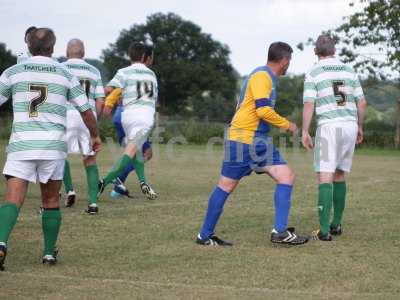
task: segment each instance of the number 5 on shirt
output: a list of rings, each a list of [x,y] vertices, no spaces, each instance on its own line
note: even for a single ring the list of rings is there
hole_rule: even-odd
[[[341,88],[344,87],[344,81],[340,80],[336,81],[334,81],[332,82],[334,94],[336,98],[337,105],[340,106],[345,106],[346,104],[346,95]],[[338,99],[339,98],[341,99]]]

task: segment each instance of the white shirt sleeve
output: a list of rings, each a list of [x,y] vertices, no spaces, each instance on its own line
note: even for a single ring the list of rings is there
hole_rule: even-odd
[[[356,101],[358,101],[363,98],[364,98],[364,95],[362,87],[359,79],[356,73],[354,76],[354,85],[353,96],[354,96]]]
[[[0,106],[4,104],[11,96],[11,82],[5,71],[1,76],[0,79]]]
[[[310,102],[315,102],[315,101],[317,97],[317,90],[316,85],[314,81],[314,79],[308,72],[305,77],[304,86],[303,99],[303,103]]]
[[[124,78],[123,73],[119,70],[114,77],[107,85],[108,86],[110,86],[123,89],[124,87],[125,89],[125,82]]]
[[[68,91],[68,95],[67,99],[79,112],[83,112],[89,109],[91,109],[86,95],[85,92],[82,87],[77,78],[77,77],[73,76],[70,82],[70,88]]]

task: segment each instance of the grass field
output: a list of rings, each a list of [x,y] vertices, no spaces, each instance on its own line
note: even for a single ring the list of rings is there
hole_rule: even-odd
[[[101,210],[99,216],[87,216],[82,212],[86,206],[85,177],[79,158],[72,159],[73,173],[80,200],[73,209],[63,209],[63,225],[59,243],[60,250],[59,263],[56,267],[43,267],[40,262],[42,248],[41,219],[36,211],[40,204],[38,186],[31,186],[27,200],[11,238],[6,265],[8,271],[0,273],[0,299],[245,299],[400,299],[399,237],[400,187],[400,152],[359,151],[355,157],[353,172],[348,180],[349,192],[344,225],[344,235],[330,243],[312,241],[304,246],[289,248],[272,246],[268,239],[273,219],[273,182],[264,175],[247,177],[227,204],[217,232],[236,244],[232,249],[206,248],[195,245],[194,240],[206,208],[208,196],[218,178],[222,149],[216,149],[212,155],[206,155],[205,146],[179,146],[174,149],[175,161],[166,154],[166,147],[161,148],[158,155],[147,166],[148,177],[161,196],[155,201],[146,200],[140,194],[134,177],[130,178],[129,187],[137,195],[135,199],[111,200],[107,191],[99,202]],[[312,156],[303,152],[297,154],[289,151],[285,155],[297,174],[290,225],[295,226],[298,231],[309,233],[317,227],[316,186],[311,164]],[[101,171],[104,175],[115,158],[106,147],[99,158]],[[1,196],[4,196],[4,180],[0,186]],[[4,162],[4,152],[0,152],[0,164]]]

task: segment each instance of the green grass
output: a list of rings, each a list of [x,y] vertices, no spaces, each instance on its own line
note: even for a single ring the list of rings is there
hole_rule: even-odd
[[[289,248],[272,246],[268,239],[273,219],[273,182],[265,175],[254,175],[244,179],[227,204],[218,229],[218,234],[236,243],[232,249],[206,248],[195,245],[194,240],[206,209],[208,196],[218,178],[223,149],[216,147],[212,156],[206,155],[205,146],[179,146],[175,148],[175,160],[168,158],[165,147],[161,147],[159,153],[147,166],[148,177],[161,196],[157,201],[146,201],[139,192],[134,176],[129,181],[129,186],[137,198],[122,200],[111,200],[106,192],[99,202],[101,210],[99,216],[87,216],[82,212],[86,206],[85,175],[79,157],[72,160],[73,175],[80,200],[73,209],[63,209],[63,227],[58,245],[61,249],[58,265],[50,268],[42,266],[40,262],[42,247],[41,220],[36,211],[40,204],[38,187],[31,185],[26,202],[11,238],[6,265],[8,271],[0,273],[0,299],[221,299],[400,299],[399,238],[398,230],[400,206],[399,200],[400,190],[399,178],[400,158],[397,152],[362,151],[355,156],[353,172],[348,180],[349,191],[344,224],[344,235],[331,243],[313,241],[304,246]],[[317,227],[316,186],[311,154],[290,151],[285,155],[297,174],[290,224],[299,231],[309,233]],[[105,147],[99,158],[102,175],[110,168],[116,156]],[[5,154],[0,152],[0,163],[3,164]],[[4,180],[0,189],[4,196]]]

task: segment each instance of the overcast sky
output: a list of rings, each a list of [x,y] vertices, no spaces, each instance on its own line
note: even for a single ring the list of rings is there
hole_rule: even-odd
[[[54,56],[65,55],[66,44],[70,38],[80,37],[86,44],[86,57],[99,58],[102,50],[117,39],[120,30],[128,28],[133,24],[144,23],[148,15],[158,12],[173,12],[201,26],[204,32],[212,34],[212,37],[229,46],[233,65],[242,75],[250,72],[254,67],[264,64],[266,60],[267,45],[276,40],[286,41],[295,48],[298,42],[306,41],[308,37],[316,37],[321,31],[336,27],[342,23],[343,17],[353,13],[356,8],[349,7],[350,0],[202,0],[116,0],[112,1],[88,0],[71,0],[63,1],[40,0],[30,1],[0,0],[0,42],[4,42],[14,53],[25,48],[23,37],[25,29],[30,25],[51,27],[56,32],[57,40]],[[295,51],[289,72],[298,74],[303,73],[316,61],[311,48],[303,52]]]

